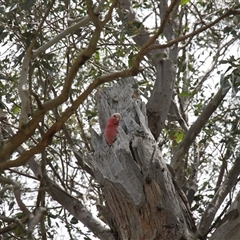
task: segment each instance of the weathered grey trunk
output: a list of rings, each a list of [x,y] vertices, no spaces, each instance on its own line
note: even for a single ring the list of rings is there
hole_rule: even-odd
[[[164,239],[168,240],[183,239],[195,239],[195,226],[184,195],[176,185],[149,129],[146,115],[145,104],[136,97],[137,90],[135,81],[131,78],[117,82],[112,87],[97,91],[96,99],[98,106],[100,127],[103,132],[108,117],[115,112],[121,113],[122,117],[118,131],[117,139],[111,147],[107,145],[102,135],[101,136],[92,130],[92,139],[95,152],[92,154],[90,164],[96,178],[100,184],[105,198],[105,206],[101,207],[103,214],[111,229],[115,233],[116,239],[129,239],[133,240],[148,239]]]

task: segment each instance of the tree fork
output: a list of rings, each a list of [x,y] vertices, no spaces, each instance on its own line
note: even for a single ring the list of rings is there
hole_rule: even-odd
[[[120,81],[111,88],[107,88],[97,94],[97,98],[100,121],[100,125],[103,129],[107,118],[112,112],[121,112],[122,118],[117,139],[110,148],[103,139],[94,131],[92,131],[93,144],[95,151],[89,162],[96,178],[103,188],[103,193],[105,200],[105,206],[107,210],[105,213],[107,221],[119,239],[195,239],[196,228],[184,193],[179,189],[174,181],[150,131],[148,127],[145,105],[138,98],[132,98],[133,89],[132,86],[136,82],[131,78]]]

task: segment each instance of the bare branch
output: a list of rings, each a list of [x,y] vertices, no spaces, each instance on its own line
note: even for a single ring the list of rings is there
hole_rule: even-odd
[[[13,187],[15,197],[18,204],[18,205],[23,212],[28,218],[32,216],[31,215],[32,213],[27,209],[26,205],[22,202],[20,194],[20,188],[17,182],[16,182],[11,179],[1,176],[0,177],[0,182],[3,183],[12,185]]]
[[[57,36],[35,51],[34,51],[32,55],[32,59],[34,59],[49,48],[55,44],[60,40],[66,36],[71,33],[88,24],[91,20],[92,19],[88,16],[87,16],[83,18],[82,17],[80,21],[73,25],[69,27],[59,34]],[[107,0],[102,0],[99,4],[97,8],[96,8],[94,12],[97,14],[98,13],[102,10],[104,3]]]
[[[0,155],[0,162],[6,161],[10,155],[18,146],[32,135],[42,118],[45,113],[51,109],[61,104],[68,99],[70,90],[71,88],[71,84],[77,73],[79,69],[92,55],[96,51],[97,47],[97,43],[103,26],[96,28],[93,34],[88,46],[77,58],[73,64],[68,74],[64,83],[63,89],[60,95],[54,99],[43,104],[40,109],[36,110],[32,119],[19,131],[11,138],[5,143],[1,150]],[[86,97],[86,93],[88,94],[97,86],[101,84],[101,81],[97,80],[92,84],[90,84],[90,91],[87,91],[88,89],[80,96],[80,103],[77,105],[81,104]],[[24,160],[20,161],[20,165],[25,164],[28,158],[30,158],[33,154],[37,152],[36,149]],[[51,141],[53,135],[46,141],[48,145]],[[134,75],[139,72],[134,71]],[[134,70],[130,70],[131,74]],[[7,166],[10,163],[5,163]],[[45,138],[42,142],[47,140]],[[40,149],[44,148],[43,145]],[[113,10],[110,8],[110,12]],[[11,163],[10,165],[15,166]],[[94,87],[91,89],[92,85]],[[1,170],[1,163],[0,168]]]
[[[206,236],[208,232],[209,227],[210,227],[213,220],[217,211],[227,195],[236,184],[238,180],[238,177],[240,173],[240,156],[238,156],[235,161],[234,164],[229,173],[219,188],[217,192],[210,203],[209,204],[206,209],[202,216],[199,226],[199,231],[202,236]]]
[[[20,128],[28,122],[28,116],[30,109],[29,90],[27,86],[27,78],[29,67],[30,62],[32,57],[32,50],[36,41],[36,38],[45,20],[49,13],[51,8],[56,0],[52,0],[47,10],[34,35],[34,37],[29,47],[28,48],[24,57],[22,68],[20,75],[18,90],[21,101],[21,111],[19,121],[19,126]]]
[[[36,146],[29,150],[28,150],[21,154],[21,156],[14,160],[0,163],[0,172],[1,172],[12,167],[15,167],[20,166],[26,164],[29,158],[35,154],[41,152],[46,146],[50,144],[55,133],[59,131],[67,120],[74,112],[79,106],[87,98],[90,93],[100,85],[106,82],[108,82],[116,79],[120,77],[126,77],[131,76],[136,74],[135,69],[131,68],[131,69],[124,70],[119,72],[115,72],[105,76],[95,79],[89,86],[73,103],[69,108],[67,108],[60,118],[57,120],[47,132],[42,139]],[[20,131],[11,139],[16,138],[20,135]],[[13,149],[14,150],[15,149],[11,142],[9,140],[9,143]],[[34,120],[32,120],[26,125],[30,125],[30,123]],[[0,151],[0,158],[2,153]]]
[[[30,168],[38,179],[41,179],[46,187],[46,191],[58,202],[76,218],[80,221],[94,233],[99,239],[105,240],[114,240],[113,236],[109,229],[101,220],[97,218],[88,210],[85,207],[80,200],[73,197],[64,190],[62,189],[55,183],[45,174],[43,176],[41,168],[38,164],[32,156],[27,163]],[[40,220],[45,212],[45,208],[37,208],[35,213],[28,218],[24,219],[24,223],[29,218],[29,229],[26,231],[30,234],[34,227]],[[5,229],[0,229],[0,233],[4,233],[5,231],[9,231],[15,228],[17,224],[10,224],[12,225]],[[3,180],[8,184],[12,184],[12,180],[5,178]],[[18,149],[20,154],[25,151],[21,145]],[[0,178],[1,181],[1,175]]]
[[[214,111],[215,111],[222,101],[227,93],[229,89],[229,87],[226,91],[221,87],[211,101],[210,101],[201,114],[189,129],[184,138],[179,145],[172,159],[171,164],[176,174],[180,166],[185,155],[188,151],[191,145],[195,139],[196,137],[200,132],[203,127],[211,116]]]
[[[61,104],[67,100],[69,96],[69,93],[71,88],[71,84],[77,73],[79,69],[92,55],[96,50],[96,46],[100,35],[101,29],[96,29],[89,43],[89,46],[81,53],[79,55],[73,64],[68,74],[64,83],[63,89],[60,95],[52,100],[47,102],[43,104],[41,108],[35,111],[33,118],[11,138],[5,143],[1,150],[0,155],[0,162],[5,162],[10,155],[18,146],[32,135],[37,127],[39,122],[41,121],[44,114],[51,109]],[[25,82],[24,78],[21,83],[22,84],[26,83]],[[30,61],[30,58],[25,59],[29,61]],[[24,115],[27,112],[25,111]]]
[[[86,209],[84,205],[78,200],[73,197],[53,183],[49,178],[49,180],[45,179],[47,187],[48,186],[49,186],[48,193],[56,200],[65,208],[76,218],[78,219],[86,226],[99,238],[103,240],[112,240],[114,239],[112,233],[109,232],[109,230],[105,224],[99,219],[92,215],[92,213]]]
[[[28,233],[32,233],[36,225],[40,222],[44,215],[47,211],[48,210],[44,207],[38,207],[34,212],[34,214],[30,219],[28,226]]]
[[[163,59],[159,53],[161,53],[164,51],[146,51],[151,44],[157,43],[157,39],[160,34],[164,33],[167,38],[172,40],[174,31],[170,25],[169,27],[169,22],[171,22],[170,16],[176,11],[179,1],[172,1],[169,7],[168,5],[168,1],[162,1],[160,5],[161,11],[161,22],[160,26],[157,31],[154,35],[150,37],[150,33],[144,29],[141,28],[136,36],[133,37],[134,41],[141,47],[139,52],[136,54],[135,61],[133,65],[134,69],[138,69],[141,61],[146,54],[151,61],[152,61],[156,71],[156,77],[153,89],[147,105],[147,112],[149,123],[149,127],[156,140],[164,125],[169,109],[171,102],[173,88],[175,77],[175,66],[172,57],[177,55],[177,46],[169,51],[169,59]],[[120,1],[120,6],[124,8],[123,12],[128,12],[128,19],[133,22],[140,22],[136,15],[131,6],[131,2],[127,0]]]
[[[28,48],[23,60],[22,69],[20,75],[18,88],[19,94],[21,101],[21,111],[19,119],[19,126],[20,128],[28,122],[28,115],[30,110],[29,95],[29,90],[27,84],[29,66],[31,59],[31,54],[33,46],[35,41],[34,40]]]
[[[52,7],[55,2],[55,0],[51,0],[51,1],[42,19],[39,25],[38,26],[38,27],[35,33],[34,37],[35,39],[38,35],[46,19],[49,14]]]
[[[106,14],[105,18],[102,22],[103,25],[107,23],[107,22],[111,20],[112,14],[112,13],[114,9],[117,4],[118,0],[113,0],[113,2],[109,9],[108,13]]]
[[[7,218],[3,216],[0,216],[1,219],[5,221],[11,222],[15,222],[20,228],[24,234],[30,234],[33,232],[34,228],[38,223],[46,212],[46,208],[41,207],[36,209],[34,213],[34,214],[29,211],[26,206],[21,199],[20,192],[20,188],[18,184],[14,181],[11,179],[0,176],[0,181],[3,183],[7,184],[11,184],[14,192],[15,198],[17,202],[19,207],[27,218],[29,219],[29,222],[28,229],[25,228],[21,220],[14,218]]]
[[[217,19],[210,23],[198,29],[197,30],[183,36],[177,38],[165,44],[155,44],[151,46],[149,46],[146,50],[145,48],[145,53],[155,49],[161,49],[170,47],[177,43],[178,43],[191,37],[195,36],[204,31],[208,29],[216,24],[225,18],[232,15],[238,15],[240,14],[240,10],[232,9],[230,9],[226,11],[226,13],[219,17]]]
[[[194,196],[198,188],[198,168],[200,164],[200,157],[198,144],[195,139],[194,144],[194,160],[191,166],[192,171],[191,172],[187,185],[187,190],[186,194],[190,207],[194,199]]]
[[[28,220],[28,218],[26,216],[20,219],[8,218],[4,216],[0,215],[0,219],[4,221],[5,221],[13,222],[6,227],[2,228],[0,228],[0,234],[3,234],[11,231],[18,227],[19,227],[19,229],[23,232],[21,233],[26,234],[26,230],[24,226],[24,225]]]
[[[202,77],[200,78],[199,82],[193,91],[194,92],[196,92],[200,90],[202,86],[202,85],[206,80],[214,69],[216,69],[216,66],[220,59],[218,58],[222,55],[224,57],[225,57],[225,53],[233,43],[239,39],[239,35],[237,35],[237,36],[230,40],[226,43],[219,47],[219,48],[216,52],[214,56],[214,60]],[[221,54],[221,52],[223,49],[224,51]]]
[[[222,159],[222,163],[219,173],[216,185],[215,192],[215,194],[221,185],[223,180],[224,174],[227,168],[228,163],[227,161],[230,157],[232,153],[233,152],[229,149],[227,149],[225,154]]]
[[[176,6],[179,2],[179,0],[173,0],[170,5],[166,10],[164,17],[162,19],[160,27],[159,27],[157,32],[145,42],[136,56],[136,59],[133,65],[135,69],[137,69],[139,68],[139,64],[143,58],[146,53],[148,52],[149,46],[150,46],[155,42],[159,35],[163,33],[164,28],[169,18],[171,13]]]
[[[226,208],[224,212],[225,214],[225,216],[217,222],[215,222],[217,226],[216,230],[215,231],[209,239],[211,240],[228,239],[240,239],[240,228],[239,230],[240,217],[239,212],[240,214],[240,193],[239,191],[234,201],[231,205],[226,214]],[[214,223],[212,226],[213,227]]]

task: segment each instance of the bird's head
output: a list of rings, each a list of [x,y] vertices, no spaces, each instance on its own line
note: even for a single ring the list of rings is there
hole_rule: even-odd
[[[119,121],[121,117],[120,113],[115,113],[111,115],[111,119],[112,118],[116,120],[116,122],[120,122]]]
[[[116,113],[112,114],[107,123],[107,125],[111,125],[110,126],[112,125],[117,126],[119,125],[119,123],[121,117],[120,113]]]

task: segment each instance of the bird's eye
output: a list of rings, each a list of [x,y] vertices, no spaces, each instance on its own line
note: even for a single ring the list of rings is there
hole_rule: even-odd
[[[115,114],[112,116],[116,118],[116,115]]]

